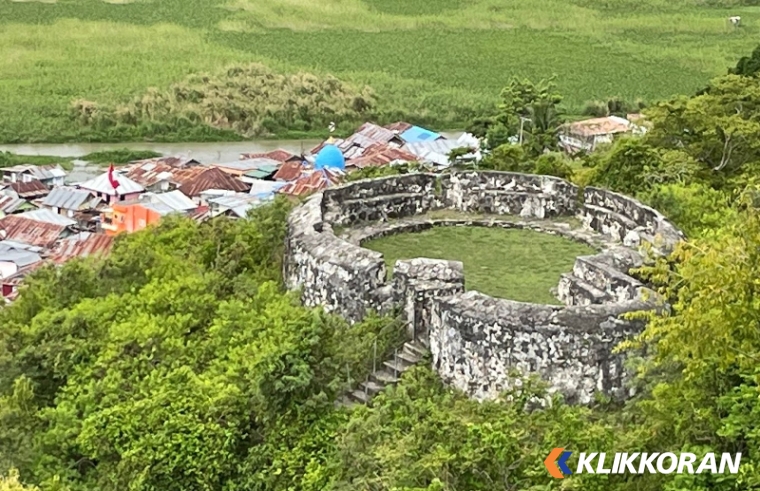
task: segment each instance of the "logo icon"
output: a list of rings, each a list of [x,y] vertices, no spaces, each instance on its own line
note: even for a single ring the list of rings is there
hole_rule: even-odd
[[[545,459],[544,464],[547,470],[552,477],[559,479],[561,479],[568,475],[572,474],[572,472],[567,465],[567,461],[572,454],[572,452],[564,451],[564,448],[554,448]]]

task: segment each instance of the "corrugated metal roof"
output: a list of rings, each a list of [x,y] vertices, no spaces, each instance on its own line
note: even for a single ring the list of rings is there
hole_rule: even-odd
[[[140,193],[146,190],[141,185],[129,178],[114,171],[113,177],[119,184],[118,188],[114,189],[108,177],[108,171],[95,178],[80,184],[79,186],[84,189],[112,196],[125,195],[129,194]]]
[[[53,179],[53,178],[66,176],[66,172],[59,164],[41,165],[33,165],[30,164],[26,165],[20,165],[3,168],[3,173],[28,173],[36,179],[41,180]]]
[[[66,227],[76,225],[76,221],[62,215],[58,214],[47,208],[41,208],[39,209],[30,211],[19,214],[17,216],[45,223],[49,223],[59,225]]]
[[[44,248],[21,242],[6,239],[1,241],[0,242],[0,249],[5,250],[11,249],[20,250],[24,250],[39,253],[44,251]]]
[[[200,222],[210,218],[210,208],[207,206],[201,206],[187,215],[190,217],[190,218],[198,222]]]
[[[259,199],[248,194],[237,193],[237,194],[230,195],[213,198],[208,200],[209,205],[213,204],[220,207],[229,208],[233,208],[240,205],[254,201]]]
[[[179,168],[202,164],[198,160],[187,157],[177,156],[164,156],[150,159],[146,159],[130,162],[132,164],[161,164],[166,165],[172,168]]]
[[[10,262],[15,264],[19,268],[31,265],[42,260],[41,256],[37,253],[23,250],[11,249],[7,249],[3,250],[0,250],[0,262]]]
[[[55,263],[60,264],[77,257],[85,257],[95,255],[105,255],[109,253],[113,246],[114,238],[104,234],[98,234],[92,233],[83,237],[79,235],[69,238],[61,240],[54,250],[51,258]]]
[[[13,213],[21,207],[24,203],[28,203],[24,199],[13,196],[0,196],[0,211],[9,214]]]
[[[172,181],[174,168],[167,164],[156,162],[147,162],[135,164],[120,170],[128,178],[146,188],[150,187],[162,181]]]
[[[245,173],[243,177],[247,177],[255,179],[263,179],[274,175],[277,171],[279,167],[271,166],[263,166],[259,168]]]
[[[78,210],[94,196],[91,192],[84,190],[77,189],[72,187],[61,186],[52,189],[42,202],[42,205],[51,207],[62,208],[68,210]]]
[[[399,141],[399,136],[391,130],[382,127],[370,122],[366,122],[352,135],[339,144],[338,147],[342,150],[346,149],[351,146],[356,145],[366,148],[374,143],[389,143],[395,140]]]
[[[0,228],[6,231],[6,239],[17,241],[41,247],[49,248],[57,241],[66,230],[66,226],[43,222],[15,215],[10,215],[0,219]]]
[[[175,190],[167,193],[147,193],[143,196],[143,200],[147,200],[154,203],[159,202],[177,211],[185,211],[197,208],[197,205],[188,197],[179,190]]]
[[[330,169],[316,170],[304,175],[298,179],[288,183],[277,191],[280,193],[295,196],[302,196],[309,193],[324,189],[341,182],[343,178],[344,174],[336,170]]]
[[[225,189],[240,192],[245,192],[249,189],[248,185],[217,168],[213,167],[206,169],[200,174],[184,183],[179,189],[182,192],[187,196],[194,197],[199,195],[204,191],[208,189]]]
[[[405,162],[410,162],[418,160],[417,156],[411,153],[390,145],[379,143],[371,146],[366,149],[361,157],[349,160],[346,163],[347,167],[352,167],[361,168],[371,166],[379,166],[386,165],[392,162],[398,161]]]
[[[256,180],[251,183],[251,188],[249,191],[249,195],[256,196],[260,198],[272,195],[274,193],[279,189],[287,184],[283,182],[271,181]]]
[[[163,216],[172,213],[180,213],[182,210],[177,210],[163,203],[153,203],[150,202],[146,203],[140,203],[135,206],[141,206],[147,209],[153,210]]]
[[[442,138],[440,134],[418,126],[413,126],[402,132],[399,136],[407,143],[411,143],[425,141],[433,141]]]
[[[296,161],[291,161],[283,164],[274,175],[273,179],[280,181],[292,181],[300,177],[303,171],[308,168],[302,162]]]
[[[252,158],[248,159],[222,163],[215,163],[210,165],[219,168],[223,170],[228,169],[235,171],[248,172],[265,166],[270,167],[274,166],[275,168],[279,167],[280,162],[269,158],[262,157],[258,158]]]
[[[10,187],[22,198],[32,198],[47,195],[50,191],[48,187],[39,180],[34,180],[27,182],[16,182],[11,184]]]
[[[403,133],[405,131],[411,128],[413,125],[410,124],[405,122],[396,122],[385,126],[385,128],[393,132]]]
[[[281,149],[277,149],[272,151],[263,153],[247,153],[241,154],[240,159],[243,160],[259,158],[266,158],[274,160],[279,163],[283,163],[291,160],[295,160],[300,161],[301,157],[288,151]]]

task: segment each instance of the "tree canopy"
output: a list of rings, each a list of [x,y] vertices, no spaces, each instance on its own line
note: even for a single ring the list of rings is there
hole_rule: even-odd
[[[416,367],[365,407],[346,409],[333,404],[343,392],[368,374],[375,345],[381,355],[400,343],[403,327],[393,318],[373,317],[353,326],[320,310],[301,307],[296,293],[283,290],[281,274],[285,219],[291,205],[282,200],[253,210],[247,220],[216,219],[203,224],[172,217],[141,232],[117,238],[112,254],[106,259],[75,260],[59,268],[43,268],[30,276],[16,302],[0,310],[0,491],[186,491],[350,491],[545,491],[551,489],[594,491],[740,491],[760,487],[760,256],[760,218],[758,214],[758,79],[739,73],[716,78],[708,92],[655,104],[646,113],[652,126],[644,137],[619,139],[608,148],[575,160],[530,146],[496,145],[485,165],[498,169],[559,174],[583,169],[590,183],[631,194],[667,212],[690,236],[670,257],[658,259],[637,273],[670,300],[671,310],[661,315],[649,314],[644,334],[618,348],[628,351],[637,391],[633,399],[618,405],[601,399],[588,407],[568,406],[556,395],[546,407],[533,407],[534,396],[545,395],[545,386],[535,378],[498,401],[478,403],[443,385],[429,366]],[[580,474],[552,481],[542,464],[549,451],[557,446],[595,452],[742,452],[738,475],[681,474]],[[514,130],[515,117],[558,102],[550,87],[516,83],[504,91],[502,127]],[[414,172],[418,167],[409,165],[394,172]]]

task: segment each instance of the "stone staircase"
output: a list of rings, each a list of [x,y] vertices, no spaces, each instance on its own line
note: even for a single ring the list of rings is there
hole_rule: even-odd
[[[390,385],[396,384],[403,373],[419,363],[428,354],[428,350],[420,341],[408,341],[392,355],[390,359],[378,364],[375,370],[371,373],[366,381],[360,383],[358,387],[345,395],[338,401],[338,405],[348,407],[358,404],[367,404],[372,397]]]

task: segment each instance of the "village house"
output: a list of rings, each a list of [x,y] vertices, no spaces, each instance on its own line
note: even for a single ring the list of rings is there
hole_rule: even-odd
[[[185,182],[197,176],[209,168],[201,165],[196,165],[181,167],[173,167],[167,164],[150,162],[147,163],[138,163],[119,169],[119,173],[141,185],[146,191],[153,192],[164,192],[175,190]]]
[[[36,180],[29,181],[19,181],[12,183],[2,191],[5,195],[27,200],[29,201],[42,198],[49,194],[50,190],[47,186],[40,181]]]
[[[326,144],[334,144],[341,152],[346,160],[357,158],[362,156],[367,148],[378,143],[397,148],[399,148],[405,143],[398,133],[373,123],[367,122],[362,125],[354,134],[343,140],[339,139],[333,140],[331,139],[320,144],[310,151],[311,156],[317,155]]]
[[[110,204],[132,200],[138,197],[145,189],[139,184],[125,176],[114,173],[113,176],[119,185],[116,189],[109,179],[109,173],[105,172],[95,178],[77,185],[79,188],[93,193],[97,198],[101,198],[105,204]]]
[[[210,211],[210,216],[214,217],[222,215],[232,218],[245,218],[249,210],[269,200],[267,199],[262,199],[258,197],[243,193],[237,193],[229,195],[216,197],[208,199],[208,203]]]
[[[73,187],[61,186],[53,189],[41,202],[41,206],[50,210],[57,214],[65,216],[69,218],[73,218],[77,212],[81,212],[89,210],[94,210],[103,200],[96,196],[91,190],[79,189]]]
[[[19,214],[13,216],[29,219],[44,223],[58,225],[66,227],[76,228],[77,222],[75,219],[66,217],[66,216],[58,214],[47,208],[40,208]]]
[[[615,137],[624,134],[630,134],[644,132],[643,128],[636,125],[627,119],[616,116],[595,118],[571,123],[564,125],[560,136],[560,144],[568,153],[575,153],[579,151],[592,152],[600,145],[611,143]]]
[[[169,214],[187,214],[195,210],[198,206],[193,201],[178,190],[165,193],[146,193],[133,201],[120,203],[115,203],[103,211],[101,218],[101,227],[106,235],[114,236],[123,232],[130,233],[138,231],[158,222],[165,216]]]
[[[21,198],[14,196],[0,195],[0,218],[4,217],[4,216],[23,212],[35,209],[37,208],[37,206]]]
[[[200,195],[208,190],[218,190],[236,192],[246,192],[250,189],[249,185],[215,167],[208,167],[201,173],[185,182],[179,189],[183,194],[194,200],[199,204],[206,204]]]
[[[4,279],[13,276],[23,269],[41,261],[43,248],[34,246],[9,240],[2,240],[0,243],[0,278]]]
[[[57,165],[20,165],[2,168],[3,180],[10,183],[22,182],[39,181],[47,187],[51,187],[63,185],[66,176],[66,172],[61,166]]]
[[[59,240],[75,233],[67,226],[60,224],[49,223],[18,215],[10,215],[0,219],[0,231],[4,233],[4,239],[40,247],[47,249],[53,247],[58,240]]]

